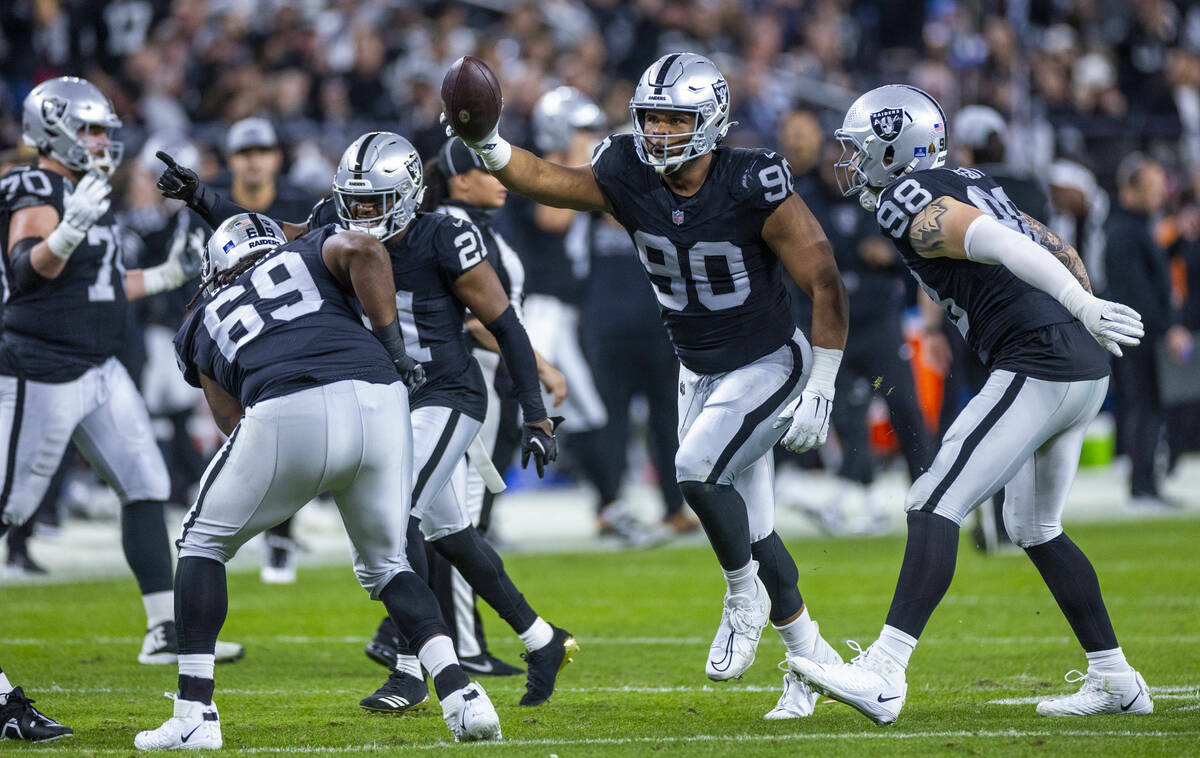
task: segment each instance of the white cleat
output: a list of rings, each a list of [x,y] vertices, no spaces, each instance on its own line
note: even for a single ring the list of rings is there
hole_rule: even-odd
[[[780,669],[786,672],[783,679],[783,691],[775,707],[763,716],[769,720],[778,720],[807,717],[813,713],[819,696],[809,685],[789,670],[787,662],[780,663]],[[842,663],[842,658],[819,634],[818,630],[815,645],[810,657],[816,662],[829,665]]]
[[[849,663],[822,663],[810,659],[789,656],[787,660],[790,670],[816,691],[853,707],[879,725],[895,723],[905,701],[907,688],[903,669],[881,651],[876,651],[872,645],[865,652],[855,642],[849,641],[850,647],[860,653]]]
[[[218,713],[215,703],[207,705],[199,702],[180,699],[168,692],[167,697],[174,700],[174,715],[157,729],[139,732],[134,739],[135,747],[140,750],[210,749],[220,749],[223,744]]]
[[[491,740],[502,740],[500,721],[492,703],[480,685],[473,682],[468,685],[455,691],[442,700],[443,717],[454,736],[456,742]]]
[[[139,663],[153,665],[164,665],[178,663],[178,651],[175,621],[167,621],[148,629],[138,658]],[[216,663],[227,663],[236,661],[245,656],[245,649],[241,644],[219,641],[215,642],[214,659]]]
[[[770,600],[765,587],[756,574],[755,579],[755,595],[725,594],[721,622],[711,647],[706,664],[706,674],[712,681],[724,681],[741,677],[754,662],[757,647],[763,630],[768,622]]]
[[[1039,715],[1047,717],[1084,716],[1105,714],[1126,715],[1152,713],[1154,708],[1148,687],[1140,674],[1131,668],[1128,672],[1120,674],[1099,674],[1090,672],[1086,674],[1073,670],[1064,677],[1070,683],[1083,682],[1080,690],[1072,695],[1043,701],[1038,704],[1036,710]]]

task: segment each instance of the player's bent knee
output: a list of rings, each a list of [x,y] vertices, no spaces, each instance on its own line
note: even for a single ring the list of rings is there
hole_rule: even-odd
[[[225,564],[231,559],[236,550],[230,550],[224,546],[211,545],[202,545],[185,542],[178,547],[178,559],[191,557],[209,559]]]
[[[1023,549],[1028,549],[1051,541],[1063,533],[1061,522],[1050,524],[1014,524],[1006,514],[1005,519],[1005,527],[1014,544]]]

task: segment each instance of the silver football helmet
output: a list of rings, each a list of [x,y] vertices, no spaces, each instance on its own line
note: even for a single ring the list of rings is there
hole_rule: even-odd
[[[409,225],[415,216],[425,191],[421,158],[409,140],[390,132],[370,132],[359,137],[344,151],[335,174],[333,189],[338,216],[347,228],[370,234],[381,240],[386,240]],[[366,216],[358,215],[362,209],[374,214]]]
[[[94,170],[110,176],[122,160],[124,149],[123,143],[111,140],[112,132],[122,125],[109,99],[92,83],[77,77],[59,77],[38,84],[26,97],[23,104],[22,130],[24,142],[78,172]],[[94,136],[80,133],[85,127],[98,127],[103,129],[108,139],[101,150]]]
[[[544,153],[567,151],[574,133],[581,130],[598,130],[605,126],[605,114],[591,99],[573,87],[560,86],[544,94],[537,102],[532,113],[532,123],[535,146]]]
[[[851,105],[840,128],[833,134],[842,146],[842,153],[835,165],[835,177],[844,196],[857,194],[860,204],[868,211],[874,212],[879,191],[899,177],[914,171],[936,168],[944,165],[947,156],[946,119],[941,106],[926,92],[908,85],[885,85],[863,94]]]
[[[661,58],[649,67],[641,76],[630,103],[637,154],[643,163],[653,167],[661,173],[674,171],[686,162],[712,151],[734,123],[729,122],[730,104],[728,83],[710,59],[694,53],[672,53]],[[657,155],[647,138],[662,138],[658,135],[649,135],[644,130],[644,112],[648,110],[674,110],[693,114],[695,121],[691,131],[671,136],[674,143]]]
[[[220,224],[209,240],[201,254],[201,280],[208,283],[215,274],[230,268],[247,256],[279,247],[287,242],[286,235],[280,226],[272,219],[259,213],[245,212],[230,217]]]

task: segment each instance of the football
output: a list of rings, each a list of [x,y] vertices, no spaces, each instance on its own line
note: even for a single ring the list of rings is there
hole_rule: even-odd
[[[457,60],[450,66],[442,82],[441,95],[446,115],[457,134],[468,140],[475,141],[485,137],[496,127],[503,105],[503,100],[499,83],[491,69],[479,58],[468,55]]]

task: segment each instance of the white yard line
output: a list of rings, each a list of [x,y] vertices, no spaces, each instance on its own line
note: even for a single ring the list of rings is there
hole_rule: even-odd
[[[885,730],[830,733],[755,734],[727,735],[706,734],[682,736],[657,736],[606,738],[506,740],[499,742],[472,743],[470,747],[476,749],[497,749],[541,746],[636,745],[707,743],[748,743],[789,741],[806,742],[825,740],[963,739],[1093,737],[1128,739],[1171,739],[1200,737],[1200,731],[1152,731],[1140,732],[1128,730],[1107,731],[1091,730],[1006,730],[902,732],[889,729]],[[452,747],[467,747],[446,742],[399,746],[392,744],[369,743],[358,745],[329,747],[309,746],[225,748],[226,754],[302,754],[311,755],[362,752],[396,753],[408,750],[442,750]],[[91,754],[128,754],[130,749],[88,749]]]

